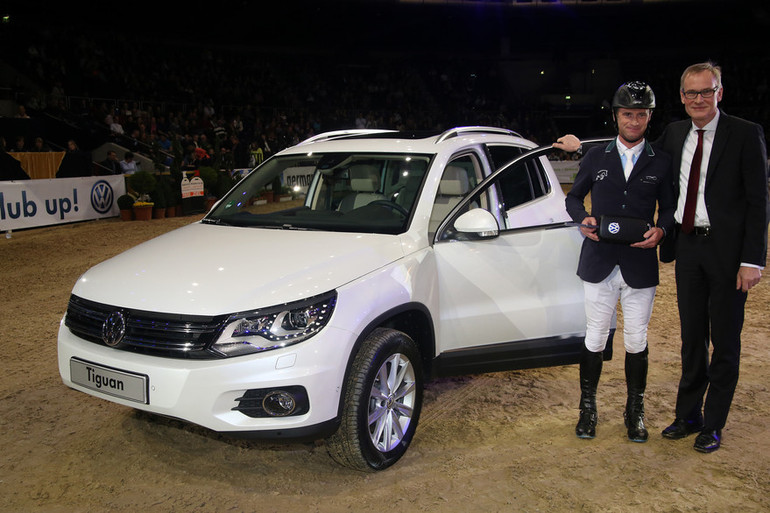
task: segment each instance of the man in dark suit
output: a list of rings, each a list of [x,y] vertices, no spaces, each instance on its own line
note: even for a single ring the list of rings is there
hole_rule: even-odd
[[[106,159],[100,163],[104,170],[105,171],[101,174],[114,175],[122,174],[121,166],[116,153],[114,150],[108,150]]]
[[[661,260],[665,262],[676,259],[676,279],[682,343],[682,373],[679,385],[674,422],[661,433],[667,439],[680,439],[699,431],[693,448],[701,452],[712,452],[718,449],[738,379],[744,307],[748,290],[759,282],[766,259],[768,221],[767,156],[762,126],[722,113],[717,106],[723,95],[720,68],[709,62],[687,67],[680,80],[680,98],[691,119],[672,123],[666,127],[657,143],[674,158],[674,184],[679,198],[675,216],[678,229],[661,247]],[[709,340],[714,349],[709,360]]]
[[[658,278],[657,244],[674,226],[675,199],[671,175],[671,160],[668,155],[651,147],[644,138],[656,102],[652,90],[643,82],[630,82],[621,86],[614,95],[612,107],[618,135],[610,144],[593,147],[582,160],[574,183],[566,199],[566,208],[573,220],[581,224],[581,231],[585,236],[579,260],[577,273],[584,282],[587,324],[585,342],[580,360],[580,415],[575,434],[580,438],[594,438],[597,420],[596,391],[603,364],[603,354],[619,298],[624,316],[625,369],[628,395],[624,416],[629,439],[635,442],[645,442],[649,436],[644,424],[644,396],[648,366],[647,327],[651,314]],[[600,238],[596,229],[598,221],[604,215],[638,219],[649,226],[641,240],[620,243]],[[592,206],[590,215],[585,209],[584,199],[590,192]],[[654,220],[656,209],[660,210],[656,224]]]

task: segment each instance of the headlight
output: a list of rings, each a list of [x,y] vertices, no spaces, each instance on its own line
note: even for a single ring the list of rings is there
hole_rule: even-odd
[[[337,296],[335,291],[301,301],[246,313],[233,314],[228,320],[222,333],[210,349],[224,356],[236,356],[261,352],[284,347],[298,343],[312,337],[326,325],[333,312]]]

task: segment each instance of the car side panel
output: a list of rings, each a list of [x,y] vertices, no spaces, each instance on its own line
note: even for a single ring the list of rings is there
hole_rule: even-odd
[[[581,240],[579,232],[572,228],[547,226],[507,231],[495,239],[480,241],[454,241],[435,244],[440,317],[437,332],[439,353],[479,346],[579,334],[585,332],[585,315],[582,283],[575,273]]]

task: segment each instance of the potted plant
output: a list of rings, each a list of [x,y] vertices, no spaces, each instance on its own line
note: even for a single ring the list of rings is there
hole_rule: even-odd
[[[215,196],[218,198],[222,197],[233,188],[237,181],[227,172],[219,172],[218,175],[215,192]]]
[[[204,183],[205,195],[204,199],[206,211],[210,210],[217,198],[216,195],[218,179],[218,171],[212,167],[208,166],[201,166],[199,170],[199,174]]]
[[[174,180],[169,176],[164,178],[161,180],[166,206],[166,217],[175,217],[176,213],[177,207],[181,201],[181,193],[179,187],[174,188]]]
[[[117,202],[118,207],[120,211],[120,216],[123,221],[131,221],[133,218],[133,213],[132,208],[135,201],[134,197],[128,194],[125,194],[118,197]]]
[[[156,186],[151,195],[154,204],[152,217],[155,219],[160,219],[165,218],[166,214],[166,195],[163,186],[163,179],[158,180]]]
[[[183,211],[182,204],[182,195],[181,191],[182,173],[180,169],[172,167],[170,174],[167,181],[168,187],[167,204],[167,208],[173,208],[174,212],[174,216],[181,216]]]
[[[286,186],[281,186],[279,190],[278,196],[278,200],[277,201],[281,202],[290,201],[292,198],[292,192],[290,188]]]
[[[206,195],[214,196],[218,179],[218,174],[217,170],[212,167],[208,166],[201,166],[199,169],[199,175],[204,184],[205,191]]]
[[[272,200],[272,191],[267,191],[267,189],[262,189],[253,197],[252,204],[255,205],[263,205],[267,203]],[[269,198],[267,197],[269,192]]]
[[[134,214],[136,220],[147,220],[151,219],[152,211],[154,204],[151,199],[150,194],[155,188],[157,181],[154,175],[146,171],[138,171],[128,177],[130,187],[139,195],[136,201],[133,205]]]
[[[279,201],[280,191],[282,186],[280,176],[276,176],[272,181],[271,185],[272,197],[270,201]]]

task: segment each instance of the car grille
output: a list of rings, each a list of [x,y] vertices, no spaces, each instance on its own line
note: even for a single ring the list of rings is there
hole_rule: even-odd
[[[213,359],[222,357],[207,350],[216,339],[229,316],[194,316],[158,313],[112,306],[94,302],[71,295],[65,320],[66,327],[75,335],[81,338],[100,345],[107,345],[103,339],[103,327],[110,316],[119,311],[125,321],[125,334],[115,348],[139,353],[178,358]]]

